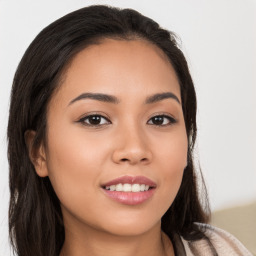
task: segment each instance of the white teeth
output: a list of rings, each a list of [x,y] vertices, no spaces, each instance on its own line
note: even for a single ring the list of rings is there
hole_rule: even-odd
[[[115,191],[116,190],[116,186],[115,185],[111,185],[110,187],[110,191]]]
[[[132,192],[140,192],[141,190],[140,189],[140,185],[138,184],[133,184],[132,187]]]
[[[121,184],[117,184],[116,187],[116,191],[123,191],[123,185]]]
[[[105,187],[106,190],[114,191],[129,192],[137,192],[148,191],[150,187],[149,185],[141,184],[131,184],[125,183],[127,184],[121,184],[120,182],[120,184],[108,186]]]
[[[131,192],[132,190],[132,185],[130,184],[124,184],[123,187],[123,191],[126,192]]]

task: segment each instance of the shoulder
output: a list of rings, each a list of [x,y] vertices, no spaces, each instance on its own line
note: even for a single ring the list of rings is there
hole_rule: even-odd
[[[252,256],[252,254],[243,246],[241,242],[237,240],[234,236],[223,230],[212,226],[207,224],[195,223],[198,227],[204,234],[205,238],[195,241],[187,241],[183,239],[182,240],[187,256],[195,256],[193,255],[200,256],[212,255],[227,256]]]

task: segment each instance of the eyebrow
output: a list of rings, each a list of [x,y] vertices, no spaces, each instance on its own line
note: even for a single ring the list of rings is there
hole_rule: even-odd
[[[165,93],[161,93],[155,94],[151,96],[147,97],[146,101],[145,102],[146,104],[150,104],[158,102],[158,101],[162,101],[162,100],[170,98],[175,100],[180,104],[181,104],[180,101],[176,95],[170,92],[163,92]]]
[[[112,95],[105,94],[101,93],[82,93],[82,94],[70,101],[69,105],[70,105],[77,101],[87,99],[91,99],[103,102],[118,104],[120,101],[118,98]],[[170,92],[165,92],[163,93],[158,93],[150,96],[146,98],[145,103],[146,104],[151,104],[170,98],[176,100],[180,105],[180,101],[176,95]]]
[[[69,104],[70,105],[77,101],[85,99],[91,99],[100,101],[109,103],[113,103],[115,104],[119,103],[119,99],[118,101],[117,97],[110,95],[99,93],[84,93],[80,95],[72,100]]]

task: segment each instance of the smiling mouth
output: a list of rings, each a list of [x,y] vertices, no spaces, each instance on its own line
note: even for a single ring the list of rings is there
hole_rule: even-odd
[[[101,186],[106,196],[119,203],[129,205],[136,205],[141,204],[145,202],[152,197],[156,190],[157,184],[145,176],[122,176],[106,183]]]
[[[124,184],[120,183],[115,185],[106,186],[102,187],[106,190],[112,191],[127,192],[134,192],[134,193],[138,192],[142,192],[147,191],[155,187],[151,186],[150,186],[146,184],[132,184],[126,183]]]
[[[156,190],[156,187],[150,187],[149,185],[141,184],[130,184],[126,183],[124,184],[118,183],[120,184],[102,187],[103,190],[105,195],[109,198],[119,203],[127,205],[136,205],[141,204],[149,200],[154,194]]]

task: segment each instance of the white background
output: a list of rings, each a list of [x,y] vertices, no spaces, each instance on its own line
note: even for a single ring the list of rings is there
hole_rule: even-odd
[[[249,202],[256,199],[256,106],[256,1],[252,0],[157,0],[153,1],[143,0],[82,1],[78,0],[42,0],[38,1],[28,0],[0,0],[0,168],[0,256],[9,256],[7,218],[9,196],[8,187],[8,167],[6,153],[6,130],[8,115],[9,96],[14,72],[25,50],[33,39],[45,26],[69,12],[88,5],[98,3],[133,8],[154,19],[162,26],[177,33],[182,41],[182,48],[187,58],[196,87],[198,98],[198,122],[199,130],[197,156],[200,161],[209,192],[211,205],[214,210]]]

